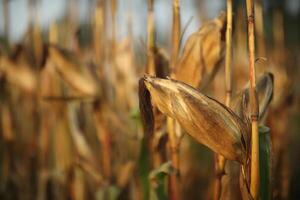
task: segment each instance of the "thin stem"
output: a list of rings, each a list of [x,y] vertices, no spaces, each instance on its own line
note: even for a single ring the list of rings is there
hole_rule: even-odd
[[[227,0],[227,19],[226,38],[226,46],[225,65],[225,76],[226,96],[226,101],[225,103],[227,107],[230,107],[230,104],[232,92],[232,0]]]
[[[76,0],[69,0],[68,3],[68,18],[69,24],[68,22],[69,27],[69,31],[71,34],[70,40],[68,45],[69,45],[68,47],[76,51],[78,51],[77,41],[76,36],[76,30],[78,26],[78,1]]]
[[[256,0],[255,8],[256,12],[255,11],[256,24],[255,29],[256,27],[257,43],[257,47],[258,53],[260,57],[265,57],[266,55],[266,50],[264,36],[264,30],[263,13],[263,9],[262,0]]]
[[[115,63],[116,53],[116,30],[117,32],[116,27],[117,29],[116,24],[116,20],[117,4],[117,0],[112,0],[110,1],[111,5],[110,3],[111,8],[111,12],[112,28],[112,58]]]
[[[110,0],[109,3],[110,1],[111,19],[111,53],[111,71],[113,79],[113,86],[116,87],[117,87],[118,83],[116,65],[116,47],[117,47],[116,43],[117,41],[116,37],[117,29],[116,23],[117,5],[117,0]]]
[[[4,34],[7,39],[9,39],[9,37],[10,31],[9,33],[10,25],[9,10],[9,5],[8,0],[3,0],[3,13],[4,29]]]
[[[284,44],[284,31],[283,22],[283,18],[281,10],[277,9],[275,11],[274,9],[273,20],[273,37],[276,45],[278,45],[278,47],[283,48]]]
[[[251,156],[251,169],[250,186],[250,190],[251,194],[254,199],[258,199],[259,193],[259,185],[260,181],[259,168],[259,146],[258,123],[258,107],[256,89],[255,59],[255,45],[254,26],[255,22],[254,13],[254,4],[253,0],[246,0],[247,10],[248,32],[248,40],[249,62],[249,68],[250,90],[250,96],[251,118],[252,123]]]
[[[169,180],[169,196],[171,200],[177,200],[181,199],[180,189],[179,182],[179,145],[177,142],[177,137],[174,129],[176,121],[173,119],[169,117],[167,119],[167,124],[169,139],[170,142],[169,145],[171,157],[172,165],[176,173],[170,175]]]
[[[147,64],[146,73],[152,75],[156,74],[155,73],[155,60],[154,56],[155,42],[155,38],[154,19],[154,0],[148,0],[148,9],[147,34],[147,55],[148,53],[147,60]]]
[[[94,20],[94,26],[93,33],[94,43],[95,59],[98,66],[101,66],[103,62],[103,39],[104,33],[103,35],[104,23],[104,6],[103,1],[99,0],[97,1],[97,5],[95,9],[94,17],[93,22]]]
[[[109,132],[108,133],[107,123],[104,119],[103,114],[102,106],[100,106],[95,109],[94,115],[94,119],[96,126],[97,135],[99,140],[101,144],[101,162],[102,166],[103,174],[105,177],[109,182],[111,181],[112,173],[112,162],[111,153],[112,149],[111,144],[111,136]]]
[[[173,18],[172,37],[172,43],[171,62],[171,67],[174,68],[176,64],[178,57],[180,45],[181,24],[180,17],[180,4],[179,0],[173,0]]]
[[[225,65],[225,78],[226,96],[225,105],[230,108],[230,104],[232,92],[232,66],[231,68],[232,62],[232,0],[227,0],[227,16],[226,37],[226,44]],[[215,185],[215,190],[214,199],[220,199],[222,188],[222,178],[225,171],[225,164],[226,160],[223,156],[219,155],[216,155],[218,156],[216,166],[217,164],[216,169],[217,179]]]
[[[171,175],[170,174],[169,185],[169,196],[171,200],[176,200],[181,199],[181,192],[179,178],[180,174],[179,165],[179,153],[180,141],[176,134],[175,127],[176,126],[178,122],[177,121],[173,119],[168,117],[167,120],[167,124],[169,139],[171,159],[172,161],[172,165],[176,172],[175,174]],[[180,12],[180,1],[178,0],[173,0],[173,14],[172,37],[172,43],[171,58],[170,65],[171,77],[173,77],[172,69],[174,69],[177,61],[179,52],[180,44],[181,31]]]
[[[52,44],[57,44],[58,42],[58,29],[57,25],[55,21],[54,21],[50,24],[49,31],[49,43]]]

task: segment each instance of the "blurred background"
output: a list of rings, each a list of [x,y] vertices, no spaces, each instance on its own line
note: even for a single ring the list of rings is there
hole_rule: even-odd
[[[152,158],[146,148],[139,113],[137,87],[139,78],[143,76],[147,62],[147,26],[148,6],[145,0],[0,0],[0,199],[148,199],[161,182],[155,170],[169,159],[166,152],[166,131],[164,127],[160,127],[154,140],[155,146],[151,153],[160,155],[159,159]],[[275,78],[275,87],[273,99],[265,124],[271,128],[273,163],[273,199],[300,199],[300,193],[300,95],[300,0],[257,0],[256,15],[256,52],[258,72],[271,71]],[[185,135],[180,149],[182,190],[187,199],[211,199],[213,187],[213,152]],[[236,93],[247,83],[248,67],[246,17],[245,1],[234,0],[233,23],[233,86]],[[180,5],[182,32],[181,51],[188,37],[206,22],[217,17],[222,10],[226,11],[226,1],[214,0],[181,0]],[[159,54],[155,61],[156,65],[167,65],[171,49],[172,7],[172,0],[154,0],[154,14],[156,43]],[[206,92],[221,102],[225,100],[224,77],[224,67],[221,67],[210,87]]]

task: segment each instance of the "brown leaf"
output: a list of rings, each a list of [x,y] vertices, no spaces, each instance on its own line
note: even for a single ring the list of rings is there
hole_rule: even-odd
[[[155,62],[155,68],[156,76],[162,78],[164,78],[168,76],[169,74],[169,59],[166,52],[163,48],[155,47],[154,51],[155,55],[154,54]]]
[[[37,84],[36,76],[29,66],[25,64],[20,66],[19,66],[10,59],[6,57],[2,56],[4,57],[0,57],[0,74],[4,74],[8,82],[23,90],[31,93],[35,91]]]
[[[72,87],[78,91],[86,95],[95,95],[97,91],[96,85],[95,84],[91,76],[83,69],[80,71],[77,65],[73,62],[74,58],[72,59],[68,59],[68,55],[63,52],[57,48],[52,46],[49,47],[49,52],[50,60],[55,64],[55,68],[65,81]]]
[[[157,106],[160,111],[170,117],[176,119],[187,132],[200,143],[205,145],[217,153],[223,155],[226,159],[235,160],[244,163],[245,161],[248,148],[248,129],[246,124],[227,107],[215,100],[199,92],[195,89],[188,85],[178,81],[145,76],[143,80],[147,88],[151,95],[151,99],[154,105]]]
[[[200,28],[198,32],[192,34],[188,39],[184,47],[182,56],[179,60],[174,73],[176,79],[186,83],[194,87],[199,87],[204,88],[213,78],[220,66],[220,64],[224,57],[224,32],[226,24],[226,15],[222,12],[219,17],[211,21],[206,23]]]

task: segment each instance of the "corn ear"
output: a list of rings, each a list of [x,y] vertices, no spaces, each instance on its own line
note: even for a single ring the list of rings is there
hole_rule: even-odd
[[[187,84],[178,81],[167,79],[163,79],[146,76],[140,81],[140,85],[144,84],[149,92],[147,95],[151,98],[152,102],[161,112],[170,117],[177,120],[186,131],[189,134],[200,143],[205,145],[217,153],[222,155],[227,159],[238,161],[243,164],[246,160],[248,147],[248,134],[249,130],[247,125],[227,107],[215,100],[207,96],[202,94]],[[147,104],[141,104],[144,106],[141,110],[142,115],[144,114],[149,115],[150,111],[145,113],[147,106],[150,110],[151,103],[148,99]],[[148,126],[153,127],[153,119],[150,121],[146,121],[152,117],[143,117],[144,123],[150,122]],[[140,98],[146,98],[141,96],[140,92]]]

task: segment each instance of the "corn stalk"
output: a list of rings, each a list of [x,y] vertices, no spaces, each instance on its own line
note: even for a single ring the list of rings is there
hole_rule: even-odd
[[[179,164],[180,166],[179,157],[179,150],[180,142],[177,137],[175,128],[177,121],[169,117],[167,119],[167,128],[169,136],[170,147],[170,151],[171,155],[172,165],[176,172],[175,174],[171,174],[169,178],[169,195],[170,199],[175,200],[181,199],[181,193],[179,179],[180,174],[179,173]],[[171,58],[170,65],[171,77],[173,76],[172,71],[172,69],[174,69],[177,62],[179,52],[180,44],[181,25],[180,20],[180,1],[178,0],[173,0],[173,15],[172,36],[172,40]]]
[[[231,67],[232,63],[232,0],[227,0],[227,16],[226,37],[226,44],[225,65],[225,80],[226,94],[225,105],[230,108],[230,104],[232,93],[232,83],[231,79],[232,75],[232,71]],[[224,170],[226,161],[224,157],[220,155],[217,155],[216,170],[217,179],[215,184],[214,199],[218,200],[220,197],[222,189],[222,177],[225,172]]]
[[[156,74],[155,73],[155,57],[154,59],[155,38],[154,19],[154,0],[148,0],[148,9],[147,28],[147,62],[146,73],[152,75]]]
[[[258,199],[259,193],[260,174],[259,169],[259,146],[258,123],[258,101],[256,91],[256,85],[255,62],[255,41],[254,26],[255,22],[254,11],[254,4],[253,0],[246,0],[247,13],[248,35],[248,40],[249,62],[249,69],[250,91],[250,98],[251,120],[252,131],[251,138],[251,158],[250,191],[253,199]]]

